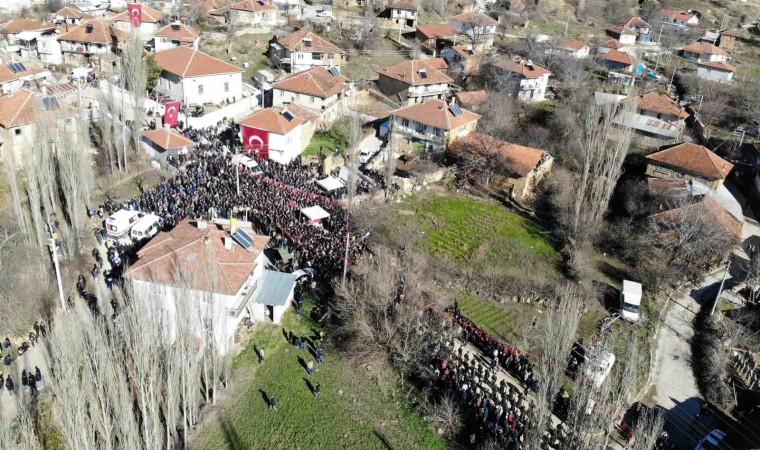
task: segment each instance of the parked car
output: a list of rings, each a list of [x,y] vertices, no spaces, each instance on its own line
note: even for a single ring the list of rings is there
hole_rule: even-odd
[[[627,280],[623,280],[623,287],[620,296],[620,314],[622,318],[630,322],[635,322],[639,320],[640,316],[640,308],[642,296],[642,286],[640,283]]]
[[[249,157],[244,155],[235,155],[232,160],[233,164],[238,164],[248,169],[251,173],[256,174],[260,174],[263,172],[256,161]]]
[[[698,443],[694,449],[695,450],[712,450],[719,449],[721,441],[726,437],[727,433],[719,429],[713,430]]]
[[[108,236],[115,239],[121,238],[121,237],[126,235],[130,230],[144,215],[146,214],[136,211],[122,209],[117,211],[106,219],[106,228]]]

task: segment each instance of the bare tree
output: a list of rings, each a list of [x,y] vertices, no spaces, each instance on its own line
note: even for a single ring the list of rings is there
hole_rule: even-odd
[[[448,438],[453,438],[460,432],[464,421],[461,409],[456,399],[447,395],[437,400],[428,401],[425,405],[425,414],[434,425],[440,434]]]
[[[141,132],[145,119],[145,111],[144,107],[147,85],[148,67],[145,55],[144,43],[141,38],[138,30],[133,28],[128,43],[122,52],[122,73],[121,77],[122,89],[131,94],[132,102],[131,108],[133,123],[131,133],[131,145],[136,154],[140,151],[142,134]],[[122,102],[125,96],[122,93]]]
[[[19,226],[20,231],[28,242],[32,242],[33,237],[29,231],[21,200],[20,186],[18,178],[19,166],[17,162],[11,146],[3,146],[3,165],[5,169],[7,181],[10,189],[13,212],[16,220]]]
[[[749,258],[746,268],[746,279],[745,279],[750,291],[750,302],[754,304],[758,301],[758,291],[760,291],[760,250],[755,246],[750,246],[747,250]]]

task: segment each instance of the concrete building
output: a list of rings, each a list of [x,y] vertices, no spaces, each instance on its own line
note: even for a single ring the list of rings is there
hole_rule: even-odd
[[[297,73],[272,84],[273,94],[273,107],[285,106],[294,104],[312,111],[319,117],[320,127],[327,127],[340,116],[343,107],[347,106],[347,92],[349,80],[341,75],[335,68],[329,69],[322,67],[314,67],[305,71]]]
[[[647,156],[647,165],[646,174],[652,177],[673,180],[692,180],[697,181],[713,189],[718,189],[732,170],[734,165],[720,157],[710,150],[703,146],[691,143],[681,143]]]
[[[493,67],[508,77],[509,82],[507,88],[511,90],[512,95],[519,100],[533,102],[539,102],[544,100],[551,72],[546,69],[534,64],[529,60],[521,60],[519,61],[503,61],[495,63]]]
[[[736,71],[736,67],[735,67],[723,62],[699,62],[697,69],[697,76],[700,78],[725,84],[732,84],[734,74]]]
[[[403,0],[392,3],[389,8],[391,25],[395,28],[406,29],[413,29],[417,26],[418,12],[417,5],[408,0]]]
[[[421,143],[426,151],[442,151],[458,136],[466,130],[474,130],[481,115],[465,110],[455,104],[449,104],[442,100],[428,100],[423,103],[419,103],[391,111],[391,132],[408,144]]]
[[[590,48],[586,41],[563,38],[559,38],[549,44],[549,49],[548,47],[545,53],[555,55],[562,55],[571,56],[577,59],[584,59],[590,56]]]
[[[241,132],[241,139],[245,148],[249,151],[256,152],[261,156],[282,164],[288,164],[300,155],[310,142],[304,139],[307,121],[290,112],[285,106],[280,108],[268,108],[258,111],[239,121]]]
[[[264,251],[269,242],[269,236],[255,235],[248,224],[216,219],[212,222],[185,220],[168,232],[160,232],[137,253],[137,259],[124,276],[132,281],[136,301],[145,301],[160,318],[171,340],[175,336],[178,320],[186,321],[196,336],[206,345],[214,345],[223,355],[231,349],[238,325],[246,317],[277,322],[288,307],[292,290],[284,293],[285,301],[276,312],[271,307],[267,318],[253,315],[256,291],[266,287],[262,283],[266,262]],[[207,336],[211,336],[213,341],[208,343]]]
[[[164,50],[168,50],[176,47],[183,46],[198,50],[200,39],[200,31],[187,25],[175,21],[174,23],[167,25],[156,30],[153,41],[153,48],[156,53]]]
[[[229,6],[229,10],[230,20],[237,26],[243,28],[253,28],[261,30],[267,30],[276,25],[278,8],[270,2],[263,0],[245,0]]]
[[[446,100],[450,92],[454,80],[445,74],[433,67],[424,60],[414,60],[403,62],[390,67],[379,70],[377,86],[380,91],[394,102],[400,105],[409,105],[423,102],[430,99]]]
[[[711,44],[703,42],[698,42],[686,46],[682,48],[682,53],[684,58],[694,60],[698,62],[727,62],[728,56],[724,50]]]
[[[60,34],[58,38],[63,54],[64,62],[77,65],[83,65],[89,62],[98,66],[99,71],[114,70],[118,67],[117,56],[119,52],[119,43],[126,41],[126,35],[121,31],[113,27],[111,23],[103,20],[96,19],[86,21],[64,33]]]
[[[449,20],[450,25],[463,35],[476,50],[483,52],[492,48],[497,27],[500,23],[489,16],[479,12],[468,12],[451,17]]]
[[[225,101],[233,101],[241,99],[243,95],[242,78],[243,69],[230,64],[188,47],[180,46],[175,48],[156,53],[156,62],[162,69],[157,88],[171,97],[182,101],[184,106],[201,105],[209,103],[218,105]]]
[[[341,64],[345,61],[345,51],[323,38],[306,29],[302,29],[279,39],[273,38],[269,43],[269,48],[268,52],[271,58],[284,69],[291,73],[297,73],[316,66],[333,67],[340,69]]]
[[[161,27],[164,22],[165,17],[162,12],[151,7],[143,2],[141,5],[142,16],[141,14],[141,24],[139,30],[140,35],[147,41],[153,38],[157,30]],[[111,18],[114,24],[117,29],[126,33],[131,33],[132,27],[129,11],[125,10]]]

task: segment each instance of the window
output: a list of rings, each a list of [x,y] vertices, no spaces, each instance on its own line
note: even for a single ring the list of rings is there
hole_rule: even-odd
[[[199,86],[198,84],[198,95],[203,95],[204,91],[203,86],[201,83]]]
[[[402,119],[401,123],[403,127],[409,127],[409,120],[407,119]]]
[[[334,53],[329,53],[328,55],[328,59],[332,60],[334,57]]]
[[[323,54],[321,53],[313,53],[312,55],[312,59],[315,60],[322,60],[323,58]]]
[[[303,59],[303,54],[301,53],[296,54],[298,55],[298,59]]]
[[[13,131],[15,131],[15,135],[19,136],[20,134],[21,136],[22,130],[19,128],[18,128]]]
[[[224,92],[229,92],[229,82],[225,82],[224,85]]]
[[[310,97],[310,101],[311,103],[315,103],[315,99],[316,101],[315,97],[311,96]]]

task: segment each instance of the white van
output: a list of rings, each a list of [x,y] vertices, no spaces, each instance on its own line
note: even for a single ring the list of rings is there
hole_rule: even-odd
[[[604,382],[610,373],[615,362],[615,355],[610,352],[601,352],[603,353],[594,355],[589,359],[587,359],[585,371],[585,379],[586,383],[592,384],[598,389]]]
[[[122,209],[109,216],[106,220],[106,227],[107,235],[112,238],[117,239],[126,235],[135,224],[145,215],[141,212]]]
[[[640,283],[627,280],[624,280],[620,298],[620,314],[622,318],[630,322],[635,322],[639,320],[640,316],[640,310],[642,295],[642,286]]]
[[[260,174],[263,172],[256,161],[249,157],[244,155],[235,155],[232,159],[233,164],[238,164],[250,170],[254,174]]]
[[[80,67],[74,68],[69,72],[68,78],[72,81],[80,80],[85,79],[93,73],[93,69],[86,67]]]
[[[157,234],[161,227],[161,217],[151,214],[147,214],[135,223],[132,227],[130,232],[130,236],[135,242],[151,238]]]

